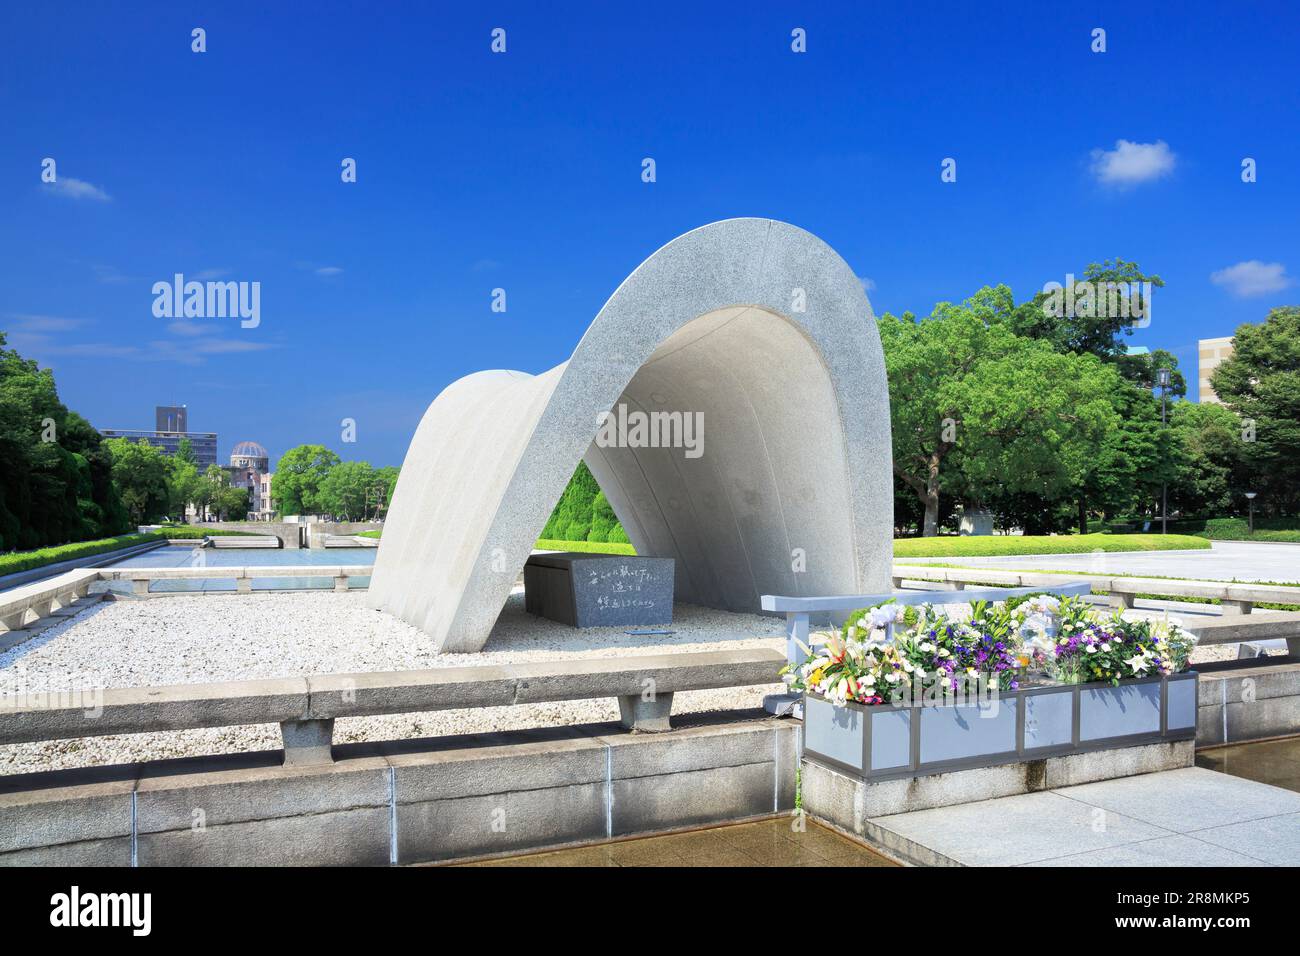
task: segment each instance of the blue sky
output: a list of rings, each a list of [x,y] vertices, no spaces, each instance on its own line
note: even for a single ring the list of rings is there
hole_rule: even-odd
[[[1194,384],[1197,338],[1222,335],[1300,297],[1300,85],[1295,81],[1300,15],[1284,4],[837,4],[530,4],[6,4],[0,15],[0,324],[15,347],[54,369],[63,400],[99,427],[152,427],[154,404],[188,403],[191,429],[218,432],[223,457],[238,440],[257,439],[277,455],[296,443],[322,442],[348,457],[398,465],[423,410],[449,381],[487,367],[541,371],[563,361],[617,283],[658,246],[695,226],[736,215],[785,219],[823,237],[866,279],[874,310],[922,312],[1000,281],[1022,298],[1102,258],[1121,256],[1166,279],[1154,298],[1153,323],[1131,342],[1175,351]],[[178,323],[153,316],[152,284],[176,274],[261,283],[261,325],[251,330],[227,318]],[[358,182],[340,182],[342,158],[357,159]],[[507,53],[490,53],[492,28],[506,29]],[[508,312],[490,311],[492,288],[507,289]],[[357,420],[357,443],[340,442],[342,418]],[[939,181],[944,157],[957,159],[957,183]],[[55,158],[59,183],[41,183],[43,158]],[[1242,158],[1258,161],[1258,182],[1241,182]],[[792,28],[807,30],[807,53],[790,51]],[[207,53],[191,52],[192,28],[207,30]],[[1106,53],[1090,52],[1092,28],[1106,29]],[[642,158],[656,159],[657,183],[641,182]]]

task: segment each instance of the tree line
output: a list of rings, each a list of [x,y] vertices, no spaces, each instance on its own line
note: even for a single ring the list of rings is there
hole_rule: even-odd
[[[1017,305],[1008,286],[984,287],[962,303],[939,302],[927,318],[886,313],[878,320],[889,383],[895,481],[895,523],[901,533],[937,534],[941,527],[953,528],[958,507],[991,511],[998,525],[1034,534],[1088,529],[1098,519],[1159,517],[1166,487],[1169,515],[1205,517],[1245,513],[1245,491],[1255,491],[1264,514],[1295,515],[1300,474],[1300,308],[1274,308],[1261,324],[1244,323],[1235,333],[1236,353],[1213,373],[1212,384],[1223,404],[1190,402],[1176,358],[1166,350],[1130,353],[1125,340],[1132,332],[1132,310],[1103,315],[1050,308],[1046,291]],[[1163,287],[1160,277],[1144,275],[1137,264],[1118,259],[1090,265],[1083,276],[1097,288]],[[1161,424],[1161,370],[1167,373],[1166,423]]]
[[[183,520],[188,507],[204,518],[243,520],[250,509],[250,490],[232,486],[230,472],[216,464],[200,472],[191,444],[183,439],[172,457],[143,440],[105,439],[88,421],[60,401],[52,371],[8,348],[5,334],[0,331],[0,551],[24,550],[109,537],[164,519]],[[321,445],[306,445],[287,451],[273,480],[272,496],[281,514],[329,514],[348,520],[364,520],[384,513],[396,481],[398,468],[374,468],[366,462],[344,461]]]
[[[345,521],[366,521],[384,517],[401,469],[394,466],[373,467],[366,461],[345,461],[337,454],[323,445],[309,444],[294,447],[282,454],[272,479],[272,498],[280,514],[315,514],[330,515]]]

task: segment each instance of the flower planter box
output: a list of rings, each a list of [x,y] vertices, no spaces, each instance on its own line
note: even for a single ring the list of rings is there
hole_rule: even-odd
[[[805,758],[869,781],[915,777],[944,771],[977,768],[1091,751],[1195,738],[1198,678],[1194,671],[1174,675],[1121,681],[1118,686],[1104,683],[1076,684],[1047,683],[1000,693],[996,698],[952,704],[862,705],[850,702],[838,707],[818,695],[805,695],[802,735]]]

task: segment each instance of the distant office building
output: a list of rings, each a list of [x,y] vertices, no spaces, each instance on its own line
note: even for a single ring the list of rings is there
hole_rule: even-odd
[[[187,406],[156,406],[156,420],[155,431],[162,433],[187,432]]]
[[[217,434],[189,432],[187,428],[187,407],[183,406],[156,406],[156,431],[99,428],[99,432],[106,438],[125,438],[132,441],[144,440],[170,456],[176,455],[182,440],[189,439],[199,472],[217,463]]]
[[[271,480],[273,476],[269,469],[269,456],[267,450],[256,442],[242,441],[233,448],[227,470],[231,473],[231,485],[249,490],[250,508],[249,517],[254,520],[269,520],[275,516],[275,508],[271,496]]]
[[[1210,377],[1214,369],[1233,354],[1233,338],[1230,336],[1217,338],[1199,340],[1198,344],[1199,402],[1204,403],[1221,403],[1210,383]]]

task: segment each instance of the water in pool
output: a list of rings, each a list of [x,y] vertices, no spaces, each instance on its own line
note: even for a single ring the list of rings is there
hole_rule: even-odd
[[[196,548],[189,546],[167,545],[114,563],[112,568],[238,567],[307,566],[352,566],[373,565],[377,548],[275,549]],[[191,578],[153,581],[150,588],[152,592],[236,591],[235,579],[214,579]],[[254,591],[300,589],[333,589],[333,580],[330,576],[310,577],[257,578],[251,583]],[[109,582],[109,590],[129,594],[132,584],[126,582]],[[368,586],[369,577],[357,576],[350,579],[350,585],[355,588]]]

